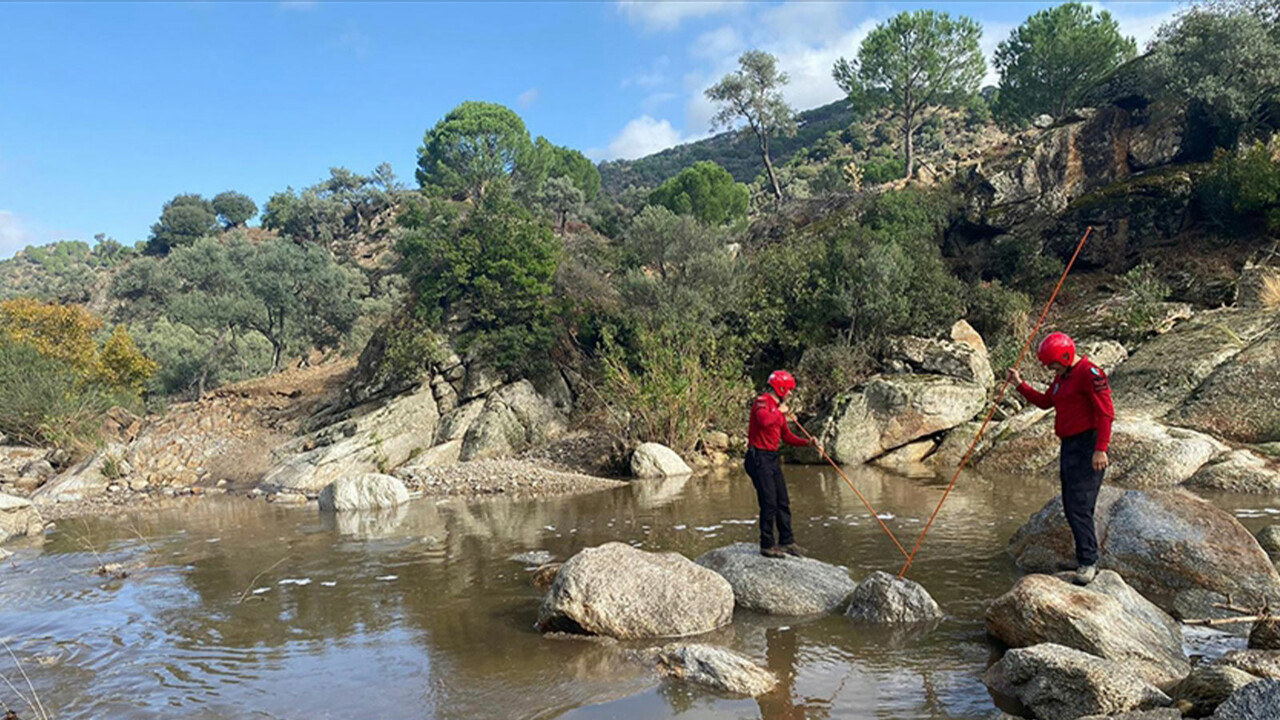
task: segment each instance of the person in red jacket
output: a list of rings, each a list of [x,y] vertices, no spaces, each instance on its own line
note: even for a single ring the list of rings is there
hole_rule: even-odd
[[[1073,339],[1062,333],[1056,332],[1047,336],[1038,347],[1038,359],[1056,375],[1047,392],[1040,392],[1024,382],[1016,368],[1009,370],[1008,379],[1017,384],[1017,391],[1038,408],[1055,409],[1055,434],[1061,439],[1060,476],[1064,513],[1072,532],[1076,551],[1076,584],[1087,585],[1096,575],[1098,548],[1094,518],[1096,502],[1109,460],[1107,454],[1115,412],[1106,372],[1086,358],[1078,356]]]
[[[791,525],[791,516],[788,494],[780,463],[779,450],[781,441],[793,446],[808,446],[810,442],[793,434],[786,423],[790,413],[784,402],[786,396],[797,386],[794,377],[787,371],[779,370],[771,373],[767,381],[770,388],[754,400],[750,416],[748,432],[749,445],[744,464],[755,488],[760,509],[760,530],[761,554],[767,557],[782,558],[788,555],[802,557],[803,550],[796,545]],[[775,523],[777,530],[777,542],[775,542]]]

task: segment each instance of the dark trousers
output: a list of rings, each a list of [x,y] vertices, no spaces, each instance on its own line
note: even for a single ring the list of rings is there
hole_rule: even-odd
[[[791,526],[791,514],[787,489],[782,472],[778,451],[765,451],[750,447],[746,455],[745,468],[752,481],[755,488],[760,509],[760,540],[762,549],[766,549],[779,545],[789,545],[795,543]],[[775,543],[775,522],[777,529],[777,542]]]
[[[1096,564],[1098,557],[1098,545],[1094,517],[1096,503],[1105,471],[1093,470],[1092,457],[1095,447],[1096,431],[1088,431],[1062,440],[1060,459],[1060,477],[1064,511],[1074,539],[1077,563],[1082,566]]]

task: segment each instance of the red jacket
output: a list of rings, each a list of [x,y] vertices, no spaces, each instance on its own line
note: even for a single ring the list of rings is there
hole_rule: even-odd
[[[781,440],[792,446],[807,446],[809,441],[798,437],[790,431],[785,416],[778,410],[779,404],[772,394],[764,393],[757,397],[753,404],[749,421],[748,438],[750,446],[762,450],[775,451],[779,449]]]
[[[1056,410],[1055,432],[1058,437],[1065,438],[1092,430],[1098,431],[1094,450],[1104,452],[1108,449],[1115,412],[1110,388],[1105,372],[1086,358],[1081,358],[1078,363],[1068,369],[1061,377],[1055,378],[1047,394],[1037,391],[1024,381],[1017,389],[1029,401],[1040,408]]]

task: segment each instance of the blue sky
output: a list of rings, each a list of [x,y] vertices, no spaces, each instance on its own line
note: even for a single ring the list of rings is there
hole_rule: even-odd
[[[483,100],[506,104],[521,114],[532,133],[582,150],[595,159],[636,157],[706,134],[712,110],[701,91],[733,67],[738,53],[753,46],[773,52],[792,79],[786,96],[800,110],[839,98],[829,70],[837,57],[855,55],[861,39],[881,19],[930,4],[802,2],[330,3],[0,3],[0,259],[28,245],[106,233],[128,244],[145,238],[164,201],[183,191],[213,195],[229,188],[248,194],[261,206],[273,192],[317,183],[332,165],[366,172],[385,160],[411,185],[416,151],[425,130],[460,101]],[[988,52],[1028,15],[1051,2],[974,2],[935,5],[983,22]],[[1101,2],[1142,45],[1178,8],[1173,2]]]

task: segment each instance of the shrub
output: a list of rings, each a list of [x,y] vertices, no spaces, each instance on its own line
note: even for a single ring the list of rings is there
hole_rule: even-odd
[[[1202,212],[1208,221],[1221,226],[1244,230],[1263,225],[1272,230],[1280,230],[1280,164],[1274,161],[1269,150],[1260,143],[1236,153],[1218,151],[1209,170],[1198,183],[1197,196]]]
[[[797,366],[796,374],[803,397],[812,399],[816,404],[848,390],[874,373],[877,366],[876,359],[867,344],[826,344],[807,348]]]
[[[1162,303],[1169,296],[1170,288],[1156,273],[1153,265],[1145,262],[1136,266],[1121,277],[1121,283],[1128,296],[1122,316],[1122,331],[1127,332],[1130,340],[1136,340],[1152,332],[1161,318],[1160,311]]]
[[[746,216],[749,193],[746,186],[736,182],[726,170],[713,162],[706,161],[696,163],[665,182],[650,194],[649,201],[682,215],[691,215],[703,223],[712,226],[720,225]]]
[[[875,185],[890,182],[905,177],[905,161],[900,158],[882,158],[863,161],[860,165],[862,172],[862,182],[867,185]]]

